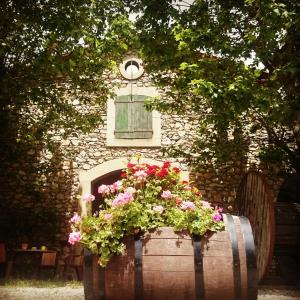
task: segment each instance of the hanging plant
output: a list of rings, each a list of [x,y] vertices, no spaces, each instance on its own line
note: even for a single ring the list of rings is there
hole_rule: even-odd
[[[100,211],[92,216],[86,216],[82,218],[76,212],[70,221],[72,230],[69,236],[69,241],[72,245],[79,241],[93,253],[99,256],[99,262],[100,266],[106,266],[112,256],[116,254],[121,254],[125,249],[123,238],[129,235],[141,235],[145,232],[163,226],[173,227],[174,231],[186,230],[191,234],[202,236],[209,232],[223,230],[224,226],[220,208],[211,206],[209,202],[203,200],[200,191],[189,183],[180,179],[180,169],[172,166],[170,162],[164,162],[161,167],[156,165],[128,163],[127,167],[122,174],[122,179],[110,185],[100,185],[98,191],[105,199]],[[94,195],[88,194],[82,198],[88,202],[94,201]]]

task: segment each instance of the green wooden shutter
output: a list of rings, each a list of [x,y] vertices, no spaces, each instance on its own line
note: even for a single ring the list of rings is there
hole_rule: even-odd
[[[152,126],[152,113],[147,111],[144,106],[144,100],[148,96],[140,95],[128,95],[124,96],[120,96],[116,99],[115,103],[116,107],[115,132],[115,138],[134,139],[148,139],[152,138],[153,133]]]
[[[129,131],[130,126],[129,121],[129,108],[131,101],[130,97],[128,96],[119,96],[115,101],[115,137],[118,138],[125,138]]]
[[[132,127],[133,131],[132,136],[134,138],[143,138],[148,139],[152,138],[153,131],[152,128],[152,112],[147,111],[144,106],[144,101],[147,96],[139,95],[133,95],[132,97],[131,112]]]

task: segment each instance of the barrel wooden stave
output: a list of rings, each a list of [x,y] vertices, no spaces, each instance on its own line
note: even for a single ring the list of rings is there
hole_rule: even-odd
[[[143,262],[142,266],[143,286],[143,300],[196,300],[194,253],[193,242],[190,236],[185,234],[178,235],[170,228],[159,228],[160,233],[146,233],[143,242]],[[224,231],[214,233],[207,238],[201,238],[203,265],[204,291],[206,300],[235,300],[257,299],[248,297],[248,272],[246,252],[244,237],[241,227],[239,217],[233,216],[238,248],[239,265],[234,267],[232,246],[227,226],[228,221],[225,215],[224,219],[226,227]],[[126,244],[127,250],[123,256],[115,256],[99,276],[99,268],[96,257],[93,263],[93,291],[87,292],[93,295],[91,299],[111,300],[126,299],[135,300],[134,241],[127,238]],[[239,296],[236,295],[236,285],[239,281]],[[99,292],[99,286],[104,279],[103,290]],[[240,273],[240,278],[236,282],[234,276]],[[240,271],[234,274],[234,268]],[[101,294],[106,294],[101,299]]]
[[[134,269],[134,244],[132,238],[126,238],[125,242],[126,246],[126,254],[114,257],[109,263],[108,267],[105,268],[103,273],[104,285],[106,299],[118,299],[118,297],[122,296],[122,299],[134,299],[134,282],[135,278]],[[96,262],[95,269],[100,268]]]
[[[275,203],[275,218],[276,222],[275,231],[275,254],[278,255],[282,258],[284,256],[299,256],[300,250],[300,204],[298,203],[280,202]]]
[[[236,207],[235,208],[239,215],[247,217],[251,223],[256,247],[256,254],[258,274],[259,281],[262,281],[266,275],[272,260],[274,248],[275,228],[274,205],[272,199],[272,194],[266,181],[262,174],[256,171],[249,171],[243,178],[237,193],[237,197],[235,202]]]

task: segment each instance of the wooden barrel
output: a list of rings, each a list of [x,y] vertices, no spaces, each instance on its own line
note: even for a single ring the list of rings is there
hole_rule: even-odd
[[[85,300],[93,300],[97,299],[106,300],[198,300],[202,299],[209,300],[248,300],[257,299],[257,276],[254,243],[250,224],[247,218],[224,214],[225,230],[214,233],[206,237],[192,237],[185,233],[175,233],[170,227],[162,227],[151,233],[147,233],[142,237],[128,237],[125,242],[127,249],[123,256],[116,256],[111,260],[106,268],[98,267],[97,258],[85,248],[84,277]]]
[[[300,255],[299,251],[300,249],[300,203],[292,203],[278,202],[274,204],[275,206],[275,253],[278,255],[288,256],[293,255]]]
[[[256,248],[256,252],[258,275],[258,280],[262,281],[267,273],[267,272],[272,260],[274,247],[275,228],[274,215],[274,206],[270,190],[266,181],[261,173],[254,171],[250,171],[244,176],[238,189],[235,204],[235,210],[238,215],[245,216],[248,218],[251,224]]]

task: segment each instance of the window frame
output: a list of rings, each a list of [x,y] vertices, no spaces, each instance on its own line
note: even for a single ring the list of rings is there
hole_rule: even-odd
[[[148,97],[144,95],[129,95],[131,94],[123,96],[117,96],[115,100],[115,111],[116,116],[115,121],[115,129],[114,133],[116,138],[123,139],[151,139],[153,134],[152,111],[148,111],[143,107],[145,100]]]
[[[115,136],[115,118],[116,114],[115,105],[115,99],[110,98],[107,103],[107,134],[106,145],[109,147],[161,147],[161,114],[157,111],[152,111],[152,129],[153,131],[152,138],[135,138],[131,139],[117,138]],[[127,87],[119,89],[115,91],[116,96],[125,96],[131,93],[135,95],[143,95],[149,97],[157,96],[158,94],[156,87],[139,87],[135,86],[133,90],[131,86],[127,86]]]

